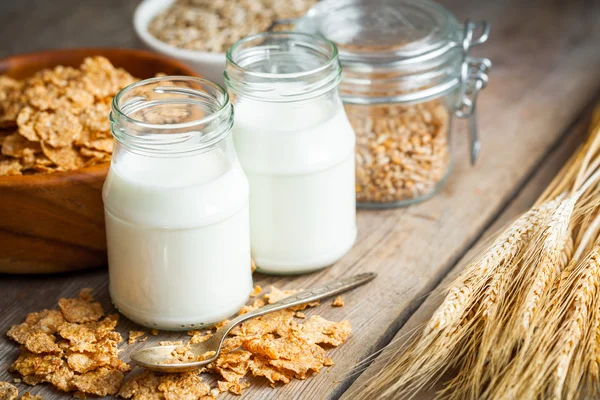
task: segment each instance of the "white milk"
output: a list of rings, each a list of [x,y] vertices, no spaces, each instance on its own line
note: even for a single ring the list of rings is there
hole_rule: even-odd
[[[235,108],[234,140],[239,158],[250,183],[250,210],[252,255],[259,269],[264,272],[281,274],[306,272],[328,266],[341,258],[352,246],[356,238],[354,149],[355,135],[340,103],[326,99],[298,103],[270,102],[247,99],[238,99]]]
[[[248,200],[248,184],[240,165],[234,158],[226,156],[219,147],[207,153],[184,157],[146,157],[127,152],[118,153],[113,160],[103,191],[105,208],[111,296],[115,305],[125,316],[142,325],[170,330],[194,328],[223,320],[238,311],[247,300],[251,287]]]

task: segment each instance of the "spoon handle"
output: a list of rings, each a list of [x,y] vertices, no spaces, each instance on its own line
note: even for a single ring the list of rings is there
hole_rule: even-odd
[[[272,312],[308,303],[340,293],[356,287],[368,282],[375,278],[378,275],[374,273],[364,273],[358,275],[331,282],[322,286],[300,292],[294,295],[285,298],[275,303],[270,304],[239,316],[233,319],[222,328],[221,332],[224,336],[235,326],[249,319]]]

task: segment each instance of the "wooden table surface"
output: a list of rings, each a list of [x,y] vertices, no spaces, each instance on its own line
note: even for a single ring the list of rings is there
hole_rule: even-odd
[[[379,275],[375,281],[344,296],[346,306],[332,309],[328,302],[310,312],[333,320],[350,319],[354,332],[346,344],[330,351],[336,365],[304,381],[296,381],[274,390],[261,383],[244,392],[243,399],[352,399],[354,391],[376,373],[395,348],[386,349],[375,363],[357,373],[351,373],[359,362],[425,321],[439,301],[439,296],[428,296],[449,274],[456,273],[472,253],[471,249],[512,218],[529,207],[584,136],[587,119],[600,91],[600,0],[546,1],[501,0],[497,1],[443,0],[443,4],[461,19],[488,20],[492,28],[489,42],[477,49],[475,54],[489,57],[494,63],[489,86],[479,97],[479,117],[483,148],[476,168],[468,164],[466,138],[463,124],[453,138],[456,158],[454,170],[445,188],[429,201],[409,208],[358,212],[359,235],[355,247],[339,263],[321,272],[295,277],[254,276],[256,283],[264,286],[270,284],[288,288],[308,287],[331,279],[367,271],[376,271]],[[0,56],[43,49],[79,46],[139,47],[130,22],[136,2],[128,0],[88,0],[79,2],[66,0],[2,0],[0,4]],[[73,296],[83,287],[93,287],[106,308],[110,307],[105,268],[73,274],[33,277],[0,275],[0,381],[14,378],[6,371],[19,350],[4,335],[9,326],[21,322],[28,312],[54,307],[59,297]],[[69,397],[39,385],[28,389],[49,399]],[[118,324],[121,332],[126,332],[134,325],[124,319]],[[137,345],[123,345],[125,358]],[[164,334],[160,340],[176,338],[178,334]]]

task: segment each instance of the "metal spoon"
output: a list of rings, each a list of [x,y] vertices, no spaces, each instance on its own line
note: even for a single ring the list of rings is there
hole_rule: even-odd
[[[337,281],[287,297],[277,302],[238,316],[217,330],[211,338],[201,343],[190,345],[191,351],[197,358],[208,355],[210,356],[200,361],[178,363],[171,353],[179,346],[159,346],[146,348],[133,353],[131,357],[139,366],[152,370],[162,372],[184,372],[197,369],[216,360],[219,355],[224,340],[232,328],[249,319],[272,312],[311,302],[349,290],[370,281],[376,277],[376,273],[365,273]]]

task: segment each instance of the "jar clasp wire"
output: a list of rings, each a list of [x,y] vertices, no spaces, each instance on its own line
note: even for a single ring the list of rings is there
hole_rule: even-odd
[[[464,25],[463,39],[462,43],[463,55],[463,62],[461,68],[461,81],[460,90],[455,109],[456,116],[464,119],[468,119],[468,129],[470,153],[470,160],[472,165],[476,163],[480,148],[480,142],[477,125],[476,104],[477,97],[480,91],[485,88],[488,82],[488,74],[492,66],[491,60],[484,58],[478,58],[469,56],[469,51],[471,47],[484,43],[489,38],[489,23],[482,21],[475,23],[467,20]],[[481,31],[480,35],[474,39],[474,31]]]

